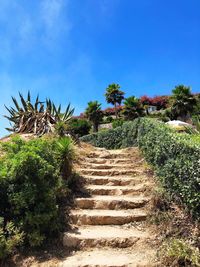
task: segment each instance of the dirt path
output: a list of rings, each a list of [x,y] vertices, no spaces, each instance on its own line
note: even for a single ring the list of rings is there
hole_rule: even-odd
[[[74,253],[60,264],[61,267],[118,267],[155,266],[154,261],[156,250],[153,244],[155,236],[153,235],[145,222],[148,213],[149,205],[151,198],[152,178],[149,178],[146,166],[137,148],[110,151],[103,149],[94,148],[83,156],[77,167],[78,172],[87,180],[87,190],[91,196],[75,199],[76,207],[71,213],[71,219],[73,223],[73,231],[65,234],[63,240],[64,246],[70,249],[75,249]]]

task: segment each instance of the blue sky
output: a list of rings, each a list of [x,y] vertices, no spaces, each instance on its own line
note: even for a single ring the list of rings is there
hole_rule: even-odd
[[[11,105],[11,95],[16,96],[20,90],[24,95],[29,89],[34,97],[39,92],[41,99],[49,97],[57,103],[61,103],[65,107],[69,101],[76,109],[76,114],[83,112],[89,100],[99,100],[105,108],[104,92],[107,85],[113,82],[119,83],[128,96],[133,95],[140,96],[145,94],[150,95],[169,94],[174,86],[181,83],[192,87],[193,92],[199,92],[200,86],[200,0],[194,0],[67,0],[0,0],[0,115],[5,114],[4,104]],[[4,127],[8,124],[1,115],[0,122],[0,135],[5,134]]]

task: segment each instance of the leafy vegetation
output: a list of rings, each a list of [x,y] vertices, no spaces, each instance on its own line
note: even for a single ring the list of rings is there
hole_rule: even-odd
[[[191,91],[190,87],[187,87],[183,85],[178,85],[180,86],[176,86],[175,89],[172,90],[172,104],[171,111],[175,118],[180,117],[185,121],[188,117],[194,110],[194,108],[196,104],[196,100],[192,94],[191,95]]]
[[[87,107],[85,111],[86,116],[88,119],[93,125],[93,130],[94,132],[98,132],[98,127],[100,123],[101,122],[103,117],[103,113],[101,109],[101,104],[96,101],[93,101],[89,102]]]
[[[132,122],[125,123],[120,127],[97,134],[89,135],[82,138],[82,141],[85,141],[97,146],[112,149],[133,146],[138,143],[147,161],[153,165],[164,187],[173,196],[184,204],[192,215],[196,217],[200,216],[200,193],[199,188],[200,166],[199,158],[200,148],[200,139],[194,139],[192,135],[184,134],[185,133],[180,134],[171,129],[163,123],[150,119],[142,118],[144,119],[137,119]]]
[[[114,105],[115,109],[115,115],[117,119],[118,116],[117,104],[120,105],[121,105],[121,103],[124,98],[124,92],[120,90],[118,89],[120,89],[120,85],[118,84],[113,83],[113,84],[108,85],[107,89],[106,87],[106,91],[105,95],[107,103],[110,103]]]
[[[1,219],[0,230],[0,238],[1,242],[0,249],[0,258],[7,256],[16,246],[23,242],[33,247],[41,245],[46,239],[58,234],[63,227],[60,215],[60,206],[59,199],[61,195],[67,193],[66,180],[69,179],[72,171],[73,147],[73,143],[69,137],[58,139],[50,137],[46,138],[35,139],[26,142],[18,137],[14,137],[11,142],[1,143],[1,149],[5,155],[0,160],[0,192],[1,196],[0,207],[0,215]]]
[[[127,147],[131,146],[135,146],[137,143],[137,131],[139,120],[136,120],[132,122],[124,122],[122,126],[117,127],[114,129],[106,130],[98,133],[94,133],[89,135],[83,136],[81,139],[81,141],[87,142],[95,146],[100,147],[104,147],[108,149],[115,149]]]
[[[122,111],[123,117],[124,115],[125,120],[133,120],[138,117],[144,116],[144,108],[141,103],[139,99],[138,100],[135,96],[131,96],[131,97],[126,98],[124,102],[124,106]]]
[[[123,125],[124,121],[123,119],[116,119],[112,121],[112,125],[113,129],[114,129],[118,127]]]
[[[59,122],[66,124],[71,118],[75,109],[71,109],[70,104],[67,107],[65,112],[61,114],[61,105],[57,108],[53,102],[49,99],[46,100],[46,102],[40,102],[38,95],[34,103],[31,103],[31,96],[29,91],[26,99],[19,93],[21,104],[13,96],[12,99],[15,107],[9,107],[5,106],[8,112],[9,112],[9,116],[5,115],[5,116],[11,123],[11,128],[7,128],[7,130],[17,133],[33,133],[39,135],[44,135],[42,134],[53,132],[55,124]]]
[[[199,250],[184,240],[174,238],[166,242],[165,243],[162,247],[161,253],[161,258],[164,265],[165,266],[171,267],[180,266],[190,266],[199,267],[200,265],[200,257]]]
[[[91,124],[85,119],[81,119],[73,118],[69,123],[69,124],[68,128],[69,126],[70,131],[72,134],[78,136],[76,137],[81,137],[85,135],[89,134],[89,133],[91,129]]]

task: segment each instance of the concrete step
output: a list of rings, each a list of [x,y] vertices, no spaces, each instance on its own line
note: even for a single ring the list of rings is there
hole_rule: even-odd
[[[118,170],[104,170],[90,169],[80,168],[76,170],[82,175],[86,175],[103,176],[117,176],[122,175],[126,176],[128,175],[132,176],[142,174],[143,172],[143,171],[135,169],[125,170],[124,169]]]
[[[121,195],[130,195],[132,196],[138,194],[138,195],[142,192],[146,191],[147,187],[145,184],[137,184],[139,185],[131,186],[123,186],[97,185],[87,185],[86,187],[86,191],[91,194],[94,195],[112,195],[110,196],[116,195],[120,196]]]
[[[98,249],[99,248],[85,251],[80,251],[75,253],[71,256],[66,259],[63,263],[61,263],[59,267],[147,267],[160,266],[156,265],[150,264],[151,260],[155,255],[154,251],[150,249],[141,249],[141,248],[137,250],[133,249],[131,251],[127,249],[118,249],[106,248]]]
[[[133,227],[129,229],[116,226],[87,226],[83,227],[80,227],[74,231],[65,233],[63,239],[63,245],[69,248],[76,248],[80,249],[80,248],[105,247],[124,248],[132,246],[138,241],[142,239],[148,238],[149,235],[150,234],[142,230],[138,230]]]
[[[135,185],[145,181],[148,179],[144,176],[138,176],[132,177],[122,176],[118,177],[112,176],[113,177],[107,176],[102,177],[100,176],[96,176],[84,175],[84,179],[85,178],[87,183],[89,184],[104,185],[119,185],[123,186],[130,185]]]
[[[142,197],[117,196],[108,196],[105,195],[101,196],[95,196],[88,198],[79,198],[75,199],[75,203],[78,208],[83,209],[112,209],[110,210],[117,209],[131,209],[144,207],[145,205],[149,200],[149,198],[141,196]]]
[[[140,209],[128,210],[95,210],[85,209],[83,210],[72,210],[71,212],[70,219],[71,217],[73,223],[79,225],[120,225],[125,224],[136,221],[143,221],[145,220],[147,216],[146,212]]]

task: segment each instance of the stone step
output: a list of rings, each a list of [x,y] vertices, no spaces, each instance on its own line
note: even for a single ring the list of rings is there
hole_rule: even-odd
[[[79,251],[75,253],[69,257],[63,262],[58,267],[147,267],[160,266],[156,265],[150,264],[151,260],[155,255],[153,249],[146,248],[146,249],[139,248],[130,250],[131,249],[119,249],[105,248],[100,249],[96,248],[98,249],[94,249],[87,251]]]
[[[132,246],[138,241],[142,239],[148,238],[149,235],[150,234],[142,230],[138,230],[133,227],[129,229],[116,226],[88,226],[84,227],[80,227],[74,231],[65,233],[63,239],[63,245],[69,248],[76,248],[80,249],[80,248],[105,247],[124,248]]]
[[[107,163],[103,164],[89,163],[83,162],[79,165],[81,169],[82,168],[90,169],[103,170],[111,170],[109,169],[116,170],[121,170],[123,169],[134,170],[135,166],[136,167],[140,169],[143,169],[144,171],[144,167],[139,164],[125,164],[127,163],[121,164],[109,164]]]
[[[84,177],[86,181],[88,184],[105,185],[119,185],[123,186],[130,185],[135,185],[145,181],[147,178],[143,176],[135,177],[120,176],[116,177],[112,176],[113,177],[107,176],[103,177],[99,176],[96,176],[84,175]]]
[[[103,176],[111,176],[128,175],[132,175],[130,176],[138,175],[144,173],[140,170],[135,169],[127,170],[109,170],[102,170],[90,169],[80,168],[76,170],[82,175],[86,175]]]
[[[143,184],[137,184],[139,185],[131,186],[123,186],[97,185],[87,185],[85,188],[87,192],[93,195],[119,195],[117,196],[124,195],[130,195],[132,196],[138,194],[138,195],[142,192],[146,191],[147,187],[147,185]]]
[[[70,219],[71,217],[73,223],[79,225],[120,225],[125,224],[136,221],[143,221],[145,220],[147,216],[146,212],[140,209],[128,210],[98,210],[84,209],[82,210],[72,210],[71,212]]]
[[[104,153],[100,152],[94,152],[96,153],[92,153],[86,156],[89,158],[93,158],[97,159],[95,158],[102,159],[128,159],[135,158],[134,155],[135,154],[125,153],[116,153],[108,152]],[[137,155],[136,157],[138,158]]]
[[[110,210],[117,209],[131,209],[144,207],[145,205],[149,200],[149,198],[141,196],[142,197],[117,196],[108,196],[104,195],[106,196],[95,196],[88,198],[79,198],[75,199],[75,203],[78,208],[83,209],[112,209]]]
[[[103,164],[124,164],[122,163],[131,164],[136,163],[138,164],[144,161],[142,158],[142,160],[140,159],[134,160],[133,158],[133,160],[129,158],[117,158],[111,159],[95,158],[90,158],[88,157],[84,158],[84,160],[86,163],[92,163],[100,165]]]

